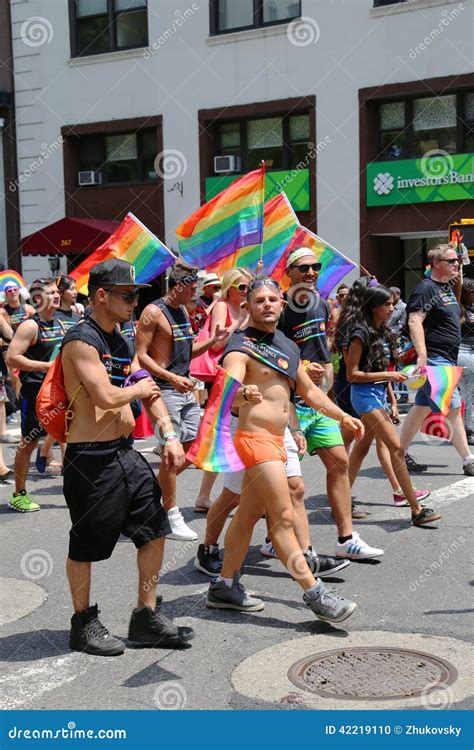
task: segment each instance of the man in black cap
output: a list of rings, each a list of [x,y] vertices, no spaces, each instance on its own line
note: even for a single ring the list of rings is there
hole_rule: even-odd
[[[183,450],[163,404],[158,387],[148,373],[138,370],[138,363],[132,360],[126,340],[117,330],[117,325],[130,319],[137,302],[139,288],[148,285],[136,283],[133,265],[121,260],[108,260],[94,267],[90,272],[89,289],[92,311],[90,315],[66,334],[63,345],[63,373],[72,419],[69,426],[64,464],[64,492],[72,523],[67,570],[75,612],[71,621],[70,645],[72,649],[98,655],[117,655],[124,652],[124,643],[109,633],[99,619],[97,604],[90,607],[91,562],[109,559],[121,533],[128,536],[136,545],[139,580],[138,602],[129,624],[129,640],[143,646],[181,648],[192,635],[191,629],[178,627],[160,617],[156,609],[156,586],[163,556],[165,535],[171,530],[161,503],[161,491],[150,466],[143,456],[129,446],[127,439],[134,425],[130,402],[141,398],[158,424],[164,444],[163,462],[170,468],[179,466],[184,459]]]

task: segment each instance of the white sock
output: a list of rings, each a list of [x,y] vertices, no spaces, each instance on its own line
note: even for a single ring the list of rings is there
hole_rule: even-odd
[[[178,507],[172,507],[168,512],[168,516],[173,516],[181,514]]]
[[[463,463],[464,465],[472,461],[474,461],[474,454],[470,453],[463,459]]]
[[[229,587],[230,588],[232,587],[233,579],[223,578],[223,577],[219,575],[216,580],[216,582],[217,582],[221,581],[225,583],[225,585]]]

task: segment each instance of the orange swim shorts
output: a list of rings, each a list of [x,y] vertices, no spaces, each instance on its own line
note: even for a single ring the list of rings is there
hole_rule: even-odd
[[[247,469],[259,464],[270,461],[281,461],[286,464],[287,456],[283,436],[274,435],[258,432],[250,432],[237,429],[234,438],[234,444],[237,452],[242,462]]]

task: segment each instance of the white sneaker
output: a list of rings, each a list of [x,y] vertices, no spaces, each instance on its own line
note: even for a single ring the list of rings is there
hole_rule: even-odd
[[[341,557],[353,560],[357,560],[370,558],[381,557],[385,552],[381,549],[371,547],[361,539],[358,533],[353,532],[352,537],[344,543],[337,543],[336,548],[336,557]]]
[[[189,527],[185,523],[183,517],[178,508],[174,508],[168,512],[168,518],[171,528],[171,533],[167,535],[168,539],[180,541],[195,541],[198,539],[198,535]]]
[[[272,542],[265,539],[260,549],[260,553],[265,556],[268,557],[274,558],[278,559],[278,556],[273,546]]]

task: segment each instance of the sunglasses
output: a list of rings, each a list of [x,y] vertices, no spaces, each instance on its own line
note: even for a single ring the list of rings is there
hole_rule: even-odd
[[[249,285],[245,283],[241,283],[239,284],[232,284],[231,287],[234,288],[238,289],[239,292],[247,292]]]
[[[306,264],[301,264],[296,266],[292,266],[293,269],[297,269],[299,272],[303,274],[308,273],[309,269],[310,269],[314,272],[319,272],[321,269],[321,263],[317,262],[318,263]]]
[[[19,291],[19,287],[10,287],[4,291],[7,293],[17,292]]]
[[[447,263],[451,265],[456,264],[460,264],[460,260],[458,258],[448,259],[444,259],[442,258],[438,260],[440,260]]]
[[[138,289],[132,292],[118,292],[114,290],[109,290],[105,289],[106,292],[114,296],[119,297],[124,300],[127,304],[132,304],[137,302],[139,295],[139,291]]]
[[[280,291],[280,287],[278,283],[274,279],[268,278],[264,278],[262,279],[256,279],[251,281],[249,285],[249,291],[252,291],[263,286],[271,286]]]

